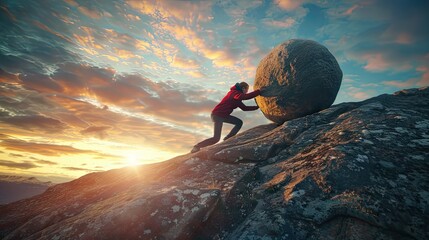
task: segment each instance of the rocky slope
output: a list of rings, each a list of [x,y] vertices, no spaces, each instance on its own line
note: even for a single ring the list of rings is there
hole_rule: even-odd
[[[49,188],[44,194],[0,207],[0,237],[7,239],[361,239],[429,239],[429,88],[404,90],[391,95],[385,94],[359,103],[343,103],[309,116],[288,121],[279,126],[273,124],[260,126],[242,133],[231,139],[196,153],[177,157],[161,163],[89,174],[76,180]]]

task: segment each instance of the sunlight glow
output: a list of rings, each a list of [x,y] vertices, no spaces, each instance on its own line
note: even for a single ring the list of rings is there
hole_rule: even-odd
[[[137,154],[132,152],[130,153],[128,153],[125,157],[126,161],[126,165],[129,166],[135,166],[141,164],[140,160]]]

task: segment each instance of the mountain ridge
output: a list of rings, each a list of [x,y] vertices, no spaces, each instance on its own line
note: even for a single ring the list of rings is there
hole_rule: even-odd
[[[88,174],[76,180],[51,187],[41,195],[0,207],[0,236],[5,239],[139,239],[320,239],[365,239],[372,238],[395,239],[419,239],[428,238],[429,184],[429,119],[429,87],[417,89],[407,89],[391,94],[384,94],[361,102],[341,103],[314,114],[288,121],[281,125],[271,124],[258,126],[223,142],[195,153],[179,156],[164,162]]]
[[[43,182],[35,177],[14,176],[8,175],[0,175],[0,204],[5,204],[9,203],[34,196],[42,193],[49,187],[55,184],[51,182]]]

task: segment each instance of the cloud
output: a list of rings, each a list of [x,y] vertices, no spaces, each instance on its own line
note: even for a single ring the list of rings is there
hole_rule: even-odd
[[[75,42],[80,46],[81,50],[82,50],[91,55],[95,55],[99,53],[97,52],[104,49],[104,46],[100,43],[101,38],[95,38],[95,30],[89,27],[83,26],[82,26],[78,29],[80,29],[82,33],[80,35],[76,33],[73,34]]]
[[[114,51],[115,52],[117,57],[121,59],[127,59],[138,58],[142,58],[138,55],[137,55],[130,51],[122,49],[119,49],[115,48]]]
[[[62,169],[64,169],[74,171],[78,171],[93,172],[98,172],[102,170],[89,169],[87,168],[71,167],[62,167]]]
[[[137,59],[140,61],[144,60],[141,55],[148,54],[155,54],[161,58],[165,55],[170,54],[176,50],[174,45],[169,44],[163,40],[153,41],[153,36],[147,30],[143,30],[143,34],[139,34],[138,38],[133,36],[130,34],[118,32],[111,28],[105,28],[81,26],[78,32],[73,34],[76,43],[84,53],[90,55],[90,59],[102,56],[112,61],[122,63],[114,66],[120,67],[126,64],[136,65],[131,60]]]
[[[80,12],[88,17],[95,19],[100,19],[103,15],[104,14],[97,11],[86,8],[88,7],[83,6],[79,6],[78,9]]]
[[[9,150],[24,152],[34,153],[47,156],[57,156],[73,154],[93,154],[97,156],[98,152],[87,150],[78,149],[70,146],[62,145],[51,144],[39,143],[35,143],[22,140],[10,139],[4,139],[0,142],[0,146],[1,146]]]
[[[391,2],[382,0],[374,0],[335,6],[328,11],[330,17],[331,23],[324,27],[319,31],[331,39],[325,42],[337,58],[344,63],[351,61],[362,64],[362,68],[369,72],[373,72],[408,73],[408,75],[421,74],[418,77],[384,81],[383,84],[400,88],[404,87],[419,86],[423,86],[428,83],[427,76],[426,63],[428,60],[426,56],[429,52],[429,30],[426,26],[429,18],[424,9],[428,9],[429,2],[425,1],[416,1],[415,4],[408,4],[404,2],[395,2],[393,5]],[[353,29],[353,31],[345,31],[345,29]],[[365,24],[370,22],[373,24]]]
[[[344,15],[351,15],[355,10],[359,8],[359,6],[360,5],[356,4],[347,9],[344,13]]]
[[[288,28],[296,24],[296,21],[292,18],[290,17],[283,20],[265,20],[264,23],[265,24],[272,27],[281,28]]]
[[[39,166],[29,161],[20,162],[5,160],[0,160],[0,166],[9,168],[20,169],[27,169],[36,168]]]
[[[0,83],[5,83],[12,84],[17,82],[20,81],[17,74],[12,74],[7,72],[0,68]]]
[[[128,20],[133,21],[140,21],[141,19],[139,16],[131,14],[126,14],[125,16]]]
[[[104,139],[107,135],[106,131],[112,127],[108,126],[90,126],[85,129],[80,131],[81,134],[88,135],[94,135],[101,139]]]
[[[396,80],[387,81],[383,81],[382,83],[388,86],[393,86],[400,89],[414,87],[420,87],[429,86],[429,65],[427,66],[423,65],[418,67],[417,67],[416,71],[420,73],[421,75],[420,77],[416,78],[410,78],[404,81]]]
[[[140,1],[128,0],[127,4],[136,10],[146,15],[162,18],[173,19],[177,21],[184,21],[188,23],[206,22],[212,19],[211,9],[212,3],[211,1],[199,1],[195,2],[191,1],[151,1],[153,0],[145,1]]]
[[[358,91],[360,92],[355,92],[350,94],[350,96],[351,96],[356,99],[360,100],[364,100],[369,98],[371,96],[368,93],[363,91]]]
[[[31,157],[31,159],[34,159],[37,164],[46,165],[58,165],[58,163],[56,162],[46,160],[36,159],[38,158]]]
[[[375,95],[375,91],[373,90],[367,90],[362,88],[349,85],[347,88],[347,91],[346,89],[345,94],[353,99],[360,101],[363,100],[367,99],[374,96]]]
[[[23,157],[25,156],[21,154],[9,153],[10,156],[15,157]]]
[[[27,89],[45,93],[52,93],[63,92],[64,90],[62,86],[56,81],[54,80],[49,76],[44,75],[44,74],[35,73],[31,73],[29,74],[25,74],[19,75],[19,80]]]
[[[171,64],[171,65],[175,67],[187,69],[192,68],[197,68],[200,66],[198,62],[197,61],[193,59],[189,59],[183,58],[179,56],[175,55],[177,56],[174,56],[173,60]]]
[[[187,71],[186,74],[192,77],[196,78],[200,78],[207,77],[205,74],[200,71]]]
[[[235,66],[238,58],[237,54],[234,54],[234,49],[230,48],[224,46],[223,48],[216,47],[213,43],[209,43],[195,31],[189,27],[184,26],[172,25],[165,25],[164,28],[166,30],[173,36],[178,40],[184,43],[188,49],[196,53],[200,53],[206,58],[212,60],[213,64],[218,67],[231,67]]]
[[[422,73],[420,80],[419,78],[417,84],[419,86],[429,86],[429,66],[421,66],[417,68],[417,72],[418,71]],[[426,63],[428,63],[427,61]]]
[[[68,4],[76,8],[84,15],[90,18],[95,19],[99,19],[103,17],[112,17],[112,15],[108,12],[104,11],[100,11],[96,10],[92,6],[90,7],[80,4],[73,0],[63,0]]]
[[[66,41],[70,43],[72,43],[72,40],[62,34],[55,31],[49,28],[49,27],[42,23],[36,20],[32,22],[34,23],[33,24],[41,29],[50,33],[56,36],[61,38]]]
[[[54,133],[63,131],[67,128],[66,124],[56,119],[38,115],[34,115],[32,116],[18,116],[6,117],[0,118],[0,120],[10,125],[16,126],[25,129],[33,131],[38,130],[47,133]]]
[[[164,82],[156,83],[139,75],[124,75],[116,74],[113,70],[73,64],[67,64],[58,69],[51,77],[64,88],[67,93],[73,96],[94,96],[101,104],[121,106],[129,109],[142,110],[149,114],[175,120],[180,119],[184,120],[195,114],[209,111],[214,102],[210,101],[205,97],[201,99],[201,102],[190,102],[188,98],[196,96],[205,96],[205,92],[201,90],[197,91],[196,90],[186,91],[182,89],[184,85],[178,85],[173,88]],[[203,74],[197,72],[193,73],[195,77],[203,77]]]
[[[5,14],[6,12],[7,17],[12,20],[15,21],[17,21],[16,17],[8,10],[7,6],[4,6],[0,5],[1,12],[2,10]]]
[[[363,59],[368,63],[363,68],[369,71],[383,71],[387,69],[388,69],[389,65],[390,65],[387,59],[384,58],[383,54],[379,53],[370,53],[366,54],[363,54],[362,59]]]
[[[58,69],[50,76],[56,83],[62,87],[62,92],[69,94],[73,96],[85,95],[89,94],[89,90],[93,87],[99,87],[108,86],[112,83],[115,72],[113,69],[105,68],[100,68],[88,65],[82,65],[74,63],[67,63],[59,65]]]
[[[295,10],[296,9],[302,5],[305,1],[303,0],[275,0],[274,2],[282,9],[289,11]]]
[[[207,89],[200,86],[175,82],[155,82],[137,74],[133,75],[119,74],[111,69],[72,63],[58,64],[58,69],[49,76],[39,75],[27,75],[22,81],[23,76],[18,75],[19,81],[14,84],[7,84],[4,93],[8,98],[0,99],[1,104],[6,110],[3,123],[11,134],[27,129],[33,132],[21,133],[36,137],[46,133],[55,134],[56,139],[80,138],[90,136],[95,136],[102,139],[114,139],[119,142],[130,142],[155,147],[169,151],[188,148],[196,138],[206,130],[205,124],[210,124],[209,118],[203,117],[202,113],[208,114],[216,103],[208,99]],[[37,145],[31,148],[33,152],[39,152],[46,155],[54,154]],[[17,76],[3,71],[2,78],[8,82]],[[169,145],[165,145],[171,138],[187,140],[173,142]],[[37,77],[36,81],[31,81],[33,76]],[[56,88],[47,83],[55,83]],[[24,151],[24,146],[18,149]],[[130,117],[136,121],[129,121]],[[8,146],[16,142],[9,142]]]
[[[395,80],[387,81],[383,81],[382,83],[388,86],[394,86],[394,87],[403,89],[404,88],[409,88],[415,86],[417,82],[417,79],[410,79],[406,81],[399,81]]]

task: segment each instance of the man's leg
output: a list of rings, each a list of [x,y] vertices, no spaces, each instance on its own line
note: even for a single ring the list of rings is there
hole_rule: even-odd
[[[212,118],[214,122],[214,136],[211,138],[205,140],[195,145],[195,147],[200,148],[212,145],[216,143],[220,140],[222,127],[223,124],[222,119],[218,118],[215,116],[216,117],[212,117]]]
[[[229,123],[235,125],[228,135],[223,139],[225,140],[231,137],[236,135],[239,131],[241,128],[243,124],[242,120],[236,117],[232,116],[227,116],[229,117],[225,118],[224,122]]]

